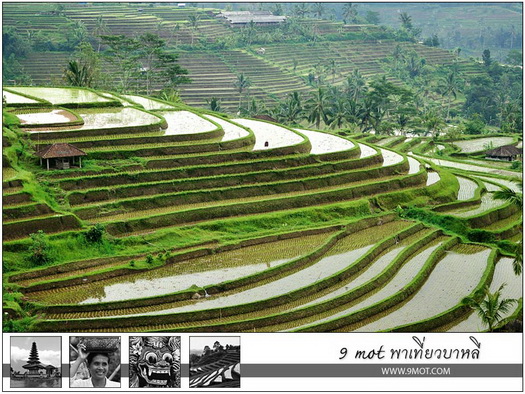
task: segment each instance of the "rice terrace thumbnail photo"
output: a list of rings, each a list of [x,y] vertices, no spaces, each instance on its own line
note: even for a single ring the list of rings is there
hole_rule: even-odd
[[[522,82],[523,3],[302,3],[26,2],[2,2],[3,77],[3,332],[399,332],[522,332],[522,143],[523,131]],[[237,354],[235,346],[231,344],[220,356]]]

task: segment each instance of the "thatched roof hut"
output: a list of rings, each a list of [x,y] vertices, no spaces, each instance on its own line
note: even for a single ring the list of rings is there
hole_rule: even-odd
[[[522,150],[512,145],[506,145],[487,151],[485,154],[486,158],[489,159],[512,161],[522,156]]]

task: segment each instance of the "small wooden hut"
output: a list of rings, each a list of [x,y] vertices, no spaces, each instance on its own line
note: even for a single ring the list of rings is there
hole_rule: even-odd
[[[36,152],[36,154],[40,159],[41,166],[46,159],[47,169],[48,170],[52,167],[59,169],[68,169],[77,164],[81,169],[82,163],[82,156],[86,156],[86,153],[72,145],[67,143],[55,143],[49,146],[48,146],[43,149]]]
[[[485,153],[486,159],[500,160],[509,161],[513,161],[522,158],[522,150],[512,145],[505,145],[488,151]]]

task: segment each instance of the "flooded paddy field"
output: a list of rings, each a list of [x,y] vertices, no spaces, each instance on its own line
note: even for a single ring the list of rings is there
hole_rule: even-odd
[[[31,299],[48,304],[93,303],[105,301],[117,301],[142,297],[150,297],[185,290],[194,285],[202,287],[245,276],[271,268],[289,261],[308,252],[320,246],[332,234],[327,233],[297,238],[253,246],[216,254],[168,265],[149,271],[127,275],[123,277],[99,281],[80,286],[34,293],[30,295]]]
[[[160,122],[160,118],[138,109],[130,107],[119,107],[117,108],[89,109],[78,110],[77,112],[84,121],[84,124],[79,126],[56,128],[46,130],[40,129],[29,129],[26,131],[36,133],[50,131],[91,130],[89,129],[105,128],[128,127],[154,124]]]
[[[478,152],[483,150],[492,149],[513,143],[514,139],[513,137],[489,137],[485,138],[480,138],[472,139],[461,141],[453,141],[452,143],[461,149],[461,153],[469,153]],[[491,148],[487,148],[490,144]]]
[[[501,292],[501,299],[509,298],[518,300],[523,297],[522,280],[522,276],[515,275],[512,267],[513,259],[506,257],[502,257],[496,265],[493,277],[489,287],[490,292],[494,292],[498,290],[503,283],[505,285]],[[487,326],[482,323],[481,319],[477,313],[474,310],[468,317],[468,318],[456,324],[445,328],[449,332],[480,332],[486,330]],[[515,304],[508,312],[502,315],[502,319],[512,315],[516,309],[517,305]]]
[[[438,263],[421,288],[405,303],[400,307],[387,315],[362,326],[355,330],[359,332],[375,332],[418,321],[432,317],[453,307],[461,302],[465,295],[470,294],[478,284],[487,266],[491,249],[468,245],[458,245],[450,250]]]
[[[297,145],[304,141],[304,138],[298,134],[285,128],[272,124],[260,121],[245,119],[233,119],[232,121],[246,127],[250,128],[255,135],[256,141],[253,150],[255,151],[260,150],[277,148]]]
[[[338,308],[332,311],[321,318],[311,319],[300,326],[294,326],[287,329],[292,331],[306,328],[311,325],[315,325],[327,322],[347,315],[380,302],[400,290],[412,280],[422,268],[431,254],[444,242],[445,237],[441,237],[431,242],[424,248],[408,259],[390,281],[388,281],[385,285],[375,292],[371,294],[367,294],[351,303],[347,305]],[[365,329],[364,332],[372,332],[373,330]],[[356,328],[351,326],[350,331]],[[347,331],[345,328],[339,331]]]
[[[144,107],[144,109],[151,111],[154,110],[173,109],[175,108],[171,105],[154,100],[144,97],[133,95],[123,95],[123,97],[127,99]]]
[[[310,154],[320,154],[334,152],[338,152],[348,150],[356,146],[352,142],[343,138],[325,133],[301,129],[294,129],[297,131],[306,136],[310,140],[312,147]]]
[[[164,135],[192,134],[208,132],[217,129],[217,126],[194,113],[187,111],[157,111],[157,113],[163,117],[167,121],[168,125],[167,129],[164,130]]]
[[[43,97],[53,105],[57,105],[73,103],[98,103],[111,102],[111,100],[91,91],[77,88],[62,88],[40,87],[11,87],[10,89],[16,92],[36,97]]]
[[[218,124],[222,127],[224,131],[224,135],[221,141],[223,142],[228,141],[234,140],[242,138],[249,136],[249,132],[241,127],[238,126],[230,122],[215,116],[209,115],[203,115],[203,117],[207,118],[213,121]]]

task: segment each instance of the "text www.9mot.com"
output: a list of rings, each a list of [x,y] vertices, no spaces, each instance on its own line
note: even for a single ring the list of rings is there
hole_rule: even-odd
[[[451,371],[449,367],[385,367],[380,369],[383,376],[384,375],[398,376],[409,375],[430,376],[435,375],[450,375]]]

